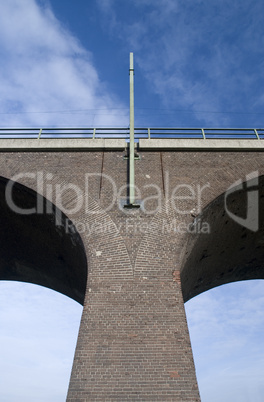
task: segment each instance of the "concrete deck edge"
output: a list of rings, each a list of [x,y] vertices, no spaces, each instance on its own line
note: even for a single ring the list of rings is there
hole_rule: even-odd
[[[9,152],[21,151],[81,151],[114,150],[124,150],[127,145],[126,141],[123,139],[61,139],[55,138],[53,139],[0,139],[0,151],[11,151]]]
[[[157,139],[139,139],[139,150],[145,150],[152,151],[156,150],[163,151],[179,150],[190,151],[205,151],[203,150],[210,151],[264,151],[264,141],[260,140],[254,140],[250,139],[246,140],[222,139]]]
[[[12,152],[19,151],[78,151],[95,151],[102,150],[106,151],[117,150],[124,150],[129,144],[123,139],[63,139],[55,138],[53,139],[0,139],[0,151],[8,151]],[[208,139],[206,140],[200,139],[140,139],[138,144],[139,150],[154,151],[170,151],[174,150],[178,151],[182,150],[187,151],[259,151],[264,151],[264,140],[254,140],[250,139],[246,140],[220,139]]]

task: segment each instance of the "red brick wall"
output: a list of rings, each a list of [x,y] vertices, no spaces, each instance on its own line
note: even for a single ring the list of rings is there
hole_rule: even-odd
[[[74,213],[68,213],[79,231],[86,250],[88,263],[88,279],[85,301],[67,401],[125,400],[174,401],[199,401],[199,396],[181,289],[180,272],[186,249],[186,233],[178,233],[170,229],[171,224],[180,223],[189,224],[199,212],[199,196],[202,209],[222,193],[237,180],[254,171],[263,174],[263,154],[246,152],[142,152],[135,168],[135,181],[140,193],[135,197],[144,200],[147,212],[160,206],[155,213],[146,213],[142,208],[130,210],[119,208],[120,199],[126,195],[126,188],[111,207],[113,188],[108,176],[112,179],[118,189],[127,183],[127,161],[123,159],[124,152],[28,152],[0,153],[1,176],[11,178],[17,173],[42,171],[44,175],[43,190],[32,178],[20,177],[19,182],[41,193],[54,202],[51,192],[57,185],[76,184],[83,193],[78,195],[79,200],[85,192],[85,174],[96,173],[89,181],[87,204]],[[73,190],[63,191],[62,209],[74,208],[77,201]],[[178,187],[177,196],[186,196],[177,200],[177,212],[171,203],[171,196],[175,188],[181,184],[192,186],[195,195],[187,200],[188,192],[186,186]],[[198,192],[204,187],[201,197]]]

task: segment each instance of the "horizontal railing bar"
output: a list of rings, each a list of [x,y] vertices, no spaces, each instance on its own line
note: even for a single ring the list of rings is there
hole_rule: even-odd
[[[190,128],[182,127],[178,128],[174,127],[164,127],[166,128],[158,127],[153,128],[149,127],[151,131],[156,130],[190,130],[201,131],[201,128],[197,128],[189,127]],[[244,131],[244,130],[248,131],[250,130],[254,130],[254,128],[214,128],[216,127],[212,128],[208,127],[210,128],[202,128],[205,130],[210,130],[233,131],[231,130],[235,131],[239,130]],[[147,130],[147,128],[135,128],[135,130]],[[264,130],[264,128],[255,128],[258,130]]]
[[[48,131],[52,130],[56,131],[60,130],[67,131],[73,130],[71,131],[78,130],[83,130],[85,131],[92,130],[95,128],[89,127],[88,128],[82,127],[52,127],[54,128],[47,127],[43,127],[42,130]],[[10,128],[0,127],[0,131],[39,131],[40,129],[40,127],[32,128],[33,127],[25,128]],[[115,128],[104,128],[98,127],[100,128],[96,128],[96,132],[98,130],[112,131],[115,130],[119,131],[120,130],[125,131],[129,131],[129,128],[113,127]]]
[[[238,134],[232,133],[222,134],[224,133],[219,134],[221,133],[216,134],[212,133],[205,133],[206,138],[207,137],[209,136],[220,137],[218,136],[227,137],[231,136],[238,137],[242,137],[251,136],[256,137],[256,135],[254,134],[249,133],[241,134],[243,133]]]
[[[95,128],[93,127],[42,127],[43,130],[92,130]],[[189,127],[150,127],[151,130],[201,130],[201,128]],[[40,127],[0,127],[0,130],[40,130]],[[247,128],[228,128],[206,127],[208,128],[204,128],[204,130],[224,130],[222,131],[231,130],[253,130],[255,129],[251,127]],[[129,132],[129,127],[96,127],[96,130],[128,130]],[[146,127],[135,127],[136,130],[143,130],[147,131],[149,129]],[[255,128],[258,130],[264,130],[264,128]]]
[[[185,133],[187,134],[181,133],[171,133],[173,134],[165,133],[154,133],[153,132],[152,137],[156,137],[161,135],[163,136],[170,137],[170,138],[176,135],[178,136],[182,136],[185,137],[190,135],[193,136],[193,135],[203,137],[202,134],[203,133]]]
[[[67,131],[83,130],[84,131],[93,130],[93,127],[55,127],[52,128],[48,127],[42,127],[42,130],[50,131],[52,130],[56,131],[60,130]],[[177,130],[186,131],[201,131],[201,128],[187,128],[183,127],[179,128],[166,128],[168,127],[163,128],[159,127],[160,128],[154,127],[156,128],[150,128],[151,131],[179,131]],[[0,131],[39,131],[41,127],[31,128],[33,127],[24,128],[12,127],[14,128],[6,127],[0,127]],[[251,131],[255,128],[204,128],[205,131],[211,130],[214,131]],[[123,128],[119,127],[107,128],[97,127],[96,131],[100,130],[103,131],[120,131],[120,130],[129,132],[129,128]],[[135,128],[135,130],[142,130],[147,133],[148,128]],[[264,131],[264,128],[256,128],[257,131]]]

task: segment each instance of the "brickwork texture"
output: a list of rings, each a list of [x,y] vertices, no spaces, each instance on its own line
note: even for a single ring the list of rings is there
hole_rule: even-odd
[[[261,238],[261,229],[253,232],[232,221],[225,213],[224,195],[228,188],[246,180],[252,172],[261,179],[264,169],[262,152],[146,152],[139,152],[140,159],[135,162],[136,199],[141,208],[126,209],[127,195],[128,164],[123,151],[86,152],[0,152],[1,181],[6,185],[11,178],[18,185],[11,190],[17,194],[17,200],[30,194],[40,195],[46,203],[55,207],[39,220],[26,217],[18,226],[25,246],[40,224],[44,229],[42,242],[44,249],[43,255],[30,250],[15,261],[10,252],[0,264],[0,278],[23,280],[43,284],[68,295],[84,305],[68,394],[67,401],[200,401],[184,307],[184,301],[214,286],[247,277],[264,277],[260,262],[263,258],[262,248],[258,249],[257,260],[247,262],[250,272],[241,268],[243,247],[249,251],[257,247],[256,235]],[[49,217],[62,210],[63,222],[59,225]],[[240,192],[234,202],[242,207],[245,194]],[[236,257],[232,258],[227,246],[233,242]],[[8,225],[9,214],[4,216],[6,232],[13,230]],[[36,261],[45,255],[49,255],[42,265]],[[12,265],[12,274],[8,272],[6,260]],[[15,245],[21,240],[11,238]],[[207,225],[204,230],[200,230],[203,224]],[[45,219],[52,223],[46,226]],[[236,244],[234,237],[241,240]],[[42,270],[42,276],[35,271]]]

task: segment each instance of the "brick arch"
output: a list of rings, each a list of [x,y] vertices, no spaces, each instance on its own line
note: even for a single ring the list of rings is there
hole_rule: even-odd
[[[172,206],[170,197],[161,209],[152,219],[149,229],[143,237],[138,248],[135,265],[135,276],[142,277],[170,278],[175,281],[176,276],[181,283],[184,301],[212,287],[238,280],[249,279],[264,279],[264,271],[261,267],[264,260],[264,251],[262,254],[261,240],[264,236],[264,210],[263,206],[264,194],[264,176],[261,175],[254,179],[242,182],[243,172],[237,168],[232,171],[227,182],[214,182],[209,175],[208,179],[212,180],[213,184],[203,200],[201,213],[197,215],[194,203],[190,201],[186,208],[190,213],[182,215],[177,213]],[[230,203],[230,211],[238,215],[245,216],[247,203],[247,191],[251,189],[258,191],[258,201],[260,206],[259,229],[255,232],[242,226],[232,219],[224,210],[225,193],[231,186],[233,193],[227,197],[227,207]],[[209,270],[209,264],[215,266],[212,255],[216,256],[218,271]],[[243,188],[229,185],[235,183],[239,180]],[[236,248],[236,255],[231,258],[233,243]],[[228,275],[221,267],[223,263],[227,266]],[[183,228],[182,233],[175,231],[175,228]],[[229,236],[224,229],[230,227]],[[192,233],[183,231],[187,227]],[[222,250],[219,246],[222,241]],[[206,246],[210,243],[210,248]]]
[[[1,221],[0,242],[1,246],[0,255],[0,279],[28,282],[44,286],[53,289],[70,297],[82,304],[84,300],[88,271],[86,255],[83,242],[79,234],[76,230],[70,232],[66,230],[67,216],[44,197],[28,187],[1,177],[0,182],[0,207]],[[6,191],[9,182],[11,197],[7,198]],[[28,214],[23,213],[27,210]],[[36,209],[37,203],[39,207]]]
[[[97,214],[88,214],[84,207],[76,214],[67,214],[77,229],[83,224],[108,226],[106,230],[85,231],[81,233],[89,268],[86,296],[68,398],[73,401],[81,397],[88,399],[132,399],[136,397],[141,399],[180,400],[199,400],[182,296],[180,271],[183,266],[185,252],[192,249],[194,244],[187,243],[188,235],[173,231],[173,222],[191,224],[197,211],[182,216],[177,215],[170,204],[171,189],[179,183],[202,184],[211,183],[211,188],[204,193],[202,208],[208,205],[243,175],[258,169],[263,174],[263,152],[163,152],[161,156],[155,152],[142,153],[142,159],[135,164],[135,180],[142,192],[142,200],[154,194],[154,188],[146,186],[150,178],[161,190],[164,202],[169,200],[155,217],[147,216],[143,210],[128,211],[127,215],[132,222],[149,228],[145,235],[140,231],[128,231],[126,225],[121,225],[127,218],[116,206],[106,212],[102,208],[107,205],[111,189],[104,177],[109,173],[119,188],[127,182],[127,174],[122,152],[24,152],[2,153],[1,171],[7,178],[24,170],[35,172],[40,169],[53,175],[52,185],[73,183],[84,189],[83,179],[86,172],[95,173],[89,188],[89,208]],[[30,188],[35,185],[24,176],[19,181]],[[74,200],[65,192],[65,206],[73,205]],[[45,189],[41,194],[51,200]],[[183,292],[187,288],[182,276]],[[196,208],[190,201],[190,211]],[[135,260],[134,277],[131,270]],[[167,173],[170,186],[167,186]],[[152,229],[149,221],[154,224]]]
[[[186,301],[199,294],[214,287],[239,280],[264,279],[264,249],[263,245],[264,233],[264,176],[260,176],[231,187],[229,194],[223,193],[217,197],[208,205],[202,211],[196,218],[196,224],[201,226],[203,222],[209,223],[210,234],[198,233],[189,234],[185,254],[182,259],[181,268],[181,280],[184,300]]]
[[[80,188],[83,193],[85,192],[84,176],[86,172],[97,175],[90,180],[88,203],[76,212],[72,213],[66,210],[74,206],[79,199],[78,195],[64,192],[62,202],[63,206],[59,206],[71,220],[80,236],[83,242],[89,268],[88,280],[93,283],[103,281],[112,280],[116,282],[129,280],[133,278],[133,270],[126,244],[110,212],[106,212],[102,206],[99,195],[102,178],[100,172],[102,165],[102,152],[69,152],[21,153],[5,154],[6,164],[3,157],[0,161],[1,170],[6,177],[13,178],[23,185],[42,195],[48,200],[56,204],[54,197],[54,188],[58,185],[63,186],[72,183]],[[39,173],[43,175],[42,185],[38,185],[36,178],[29,177],[32,173],[36,175]],[[49,192],[48,185],[53,186],[53,192]],[[48,179],[50,174],[52,178]]]

